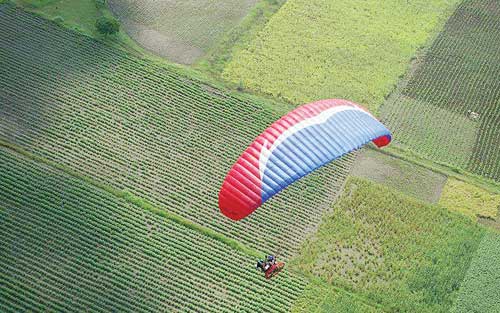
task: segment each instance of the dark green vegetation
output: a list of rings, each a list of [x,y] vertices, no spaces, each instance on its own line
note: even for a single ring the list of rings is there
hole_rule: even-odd
[[[2,6],[0,12],[0,139],[20,146],[34,154],[66,166],[79,173],[120,190],[125,190],[148,201],[158,208],[173,212],[265,252],[281,252],[284,257],[294,251],[306,233],[317,224],[340,188],[352,160],[347,159],[333,164],[288,189],[249,218],[239,223],[231,222],[219,213],[217,202],[218,190],[230,166],[251,141],[280,115],[263,102],[243,95],[235,95],[181,75],[173,69],[136,59],[93,40],[62,29],[51,23],[8,6]]]
[[[97,19],[96,23],[96,27],[99,33],[106,35],[111,35],[117,33],[119,30],[120,26],[117,20],[113,18],[101,16]]]
[[[426,204],[377,184],[358,178],[350,178],[341,197],[335,204],[333,213],[329,216],[325,217],[316,235],[304,243],[302,252],[295,265],[307,274],[316,275],[336,286],[340,286],[383,306],[384,311],[397,312],[447,312],[451,307],[473,256],[484,234],[484,229],[467,218],[439,207]]]
[[[246,267],[254,258],[236,251],[223,243],[131,204],[83,181],[0,148],[0,235],[2,242],[0,249],[0,312],[84,311],[101,312],[107,311],[132,312],[148,311],[217,312],[245,312],[266,311],[287,312],[306,284],[305,280],[286,272],[281,275],[279,283],[268,283]]]
[[[497,0],[465,0],[446,24],[445,28],[422,58],[417,59],[414,70],[410,72],[406,80],[382,108],[383,119],[393,131],[397,141],[410,147],[415,151],[436,161],[447,163],[500,182],[500,49],[500,6]],[[475,119],[469,112],[479,113]]]
[[[437,203],[439,201],[442,189],[446,182],[446,176],[442,174],[434,172],[425,167],[416,165],[373,149],[365,148],[358,156],[351,173],[354,176],[367,178],[374,181],[395,189],[421,200],[433,203]]]
[[[455,307],[450,311],[454,313],[479,312],[484,313],[493,313],[500,312],[500,235],[497,233],[490,233],[485,236],[480,245],[472,262],[469,270],[461,287]]]

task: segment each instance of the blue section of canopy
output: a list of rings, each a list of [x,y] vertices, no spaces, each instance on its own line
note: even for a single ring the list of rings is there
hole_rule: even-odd
[[[267,163],[262,180],[262,203],[283,189],[297,180],[318,168],[362,146],[379,137],[390,134],[389,130],[377,120],[370,115],[358,110],[347,110],[336,113],[323,123],[307,127],[290,136],[272,151]]]

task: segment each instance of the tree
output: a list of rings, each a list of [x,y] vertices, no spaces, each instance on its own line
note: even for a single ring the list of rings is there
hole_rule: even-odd
[[[106,35],[109,35],[114,34],[118,32],[120,27],[119,22],[115,19],[111,17],[107,17],[103,16],[98,18],[96,23],[96,27],[99,33]]]

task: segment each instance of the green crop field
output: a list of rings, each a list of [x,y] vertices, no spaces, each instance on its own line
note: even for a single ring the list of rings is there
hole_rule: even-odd
[[[439,30],[457,1],[453,0],[381,1],[372,0],[368,1],[288,0],[249,45],[235,52],[231,60],[224,70],[223,77],[242,86],[291,101],[297,104],[324,98],[346,98],[363,104],[375,111],[407,68],[408,63],[418,48],[425,44],[432,34]]]
[[[500,196],[500,5],[497,0],[337,0],[154,1],[150,0],[0,0],[0,265],[0,312],[159,312],[428,313],[499,312]],[[351,99],[370,108],[393,133],[393,143],[381,152],[372,145],[326,165],[285,189],[248,217],[236,223],[219,213],[218,193],[227,172],[247,146],[275,120],[304,102],[334,97]],[[287,263],[280,275],[267,281],[254,263],[268,253]],[[97,34],[95,24],[97,17],[111,17],[111,10],[124,23],[118,35]],[[139,47],[123,30],[147,48],[169,59],[164,60]]]
[[[381,109],[383,119],[392,130],[397,141],[417,152],[432,159],[459,167],[500,182],[500,49],[500,8],[497,0],[465,0],[447,23],[444,30],[438,37],[423,57],[419,58],[405,81]],[[478,117],[473,120],[468,112],[479,113]]]
[[[490,233],[485,236],[480,245],[473,260],[462,285],[455,305],[450,312],[455,313],[477,312],[486,313],[493,313],[500,312],[500,264],[498,261],[500,257],[500,235],[497,233]]]
[[[447,312],[451,307],[473,256],[485,231],[469,219],[436,206],[428,205],[383,186],[358,178],[350,178],[341,197],[336,203],[332,214],[324,218],[316,235],[304,244],[302,252],[295,265],[307,273],[316,275],[337,286],[342,286],[383,306],[385,311],[394,312]]]
[[[137,207],[79,180],[0,148],[0,235],[2,242],[0,249],[0,311],[7,312],[117,311],[122,312],[156,311],[209,312],[251,312],[269,310],[280,312],[287,312],[304,287],[305,280],[286,272],[280,278],[280,283],[267,283],[255,272],[247,269],[246,265],[254,262],[253,258],[238,252],[225,244]]]
[[[352,162],[351,157],[332,164],[290,188],[264,206],[248,219],[238,223],[231,222],[219,213],[217,202],[218,191],[227,172],[239,155],[253,139],[279,116],[269,104],[242,96],[230,94],[222,90],[178,74],[172,69],[134,58],[90,39],[62,29],[51,23],[8,6],[0,7],[0,113],[0,139],[20,146],[37,155],[67,166],[81,174],[92,177],[119,190],[125,189],[163,209],[168,210],[265,251],[288,255],[295,250],[305,231],[313,229],[339,190]],[[263,236],[255,237],[256,233],[265,233],[276,241]]]
[[[178,63],[190,64],[202,56],[222,38],[224,34],[233,28],[243,19],[256,3],[258,0],[224,1],[217,0],[189,1],[163,1],[141,0],[109,0],[112,11],[121,21],[128,34],[145,48]]]

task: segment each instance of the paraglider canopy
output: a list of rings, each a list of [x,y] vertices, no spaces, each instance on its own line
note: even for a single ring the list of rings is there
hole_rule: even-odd
[[[391,140],[391,132],[363,107],[347,100],[337,99],[329,99],[303,105],[292,111],[274,123],[259,136],[254,141],[243,153],[227,174],[219,194],[219,208],[224,215],[234,220],[239,220],[249,215],[270,198],[291,184],[320,167],[372,141],[378,148],[389,144]]]

